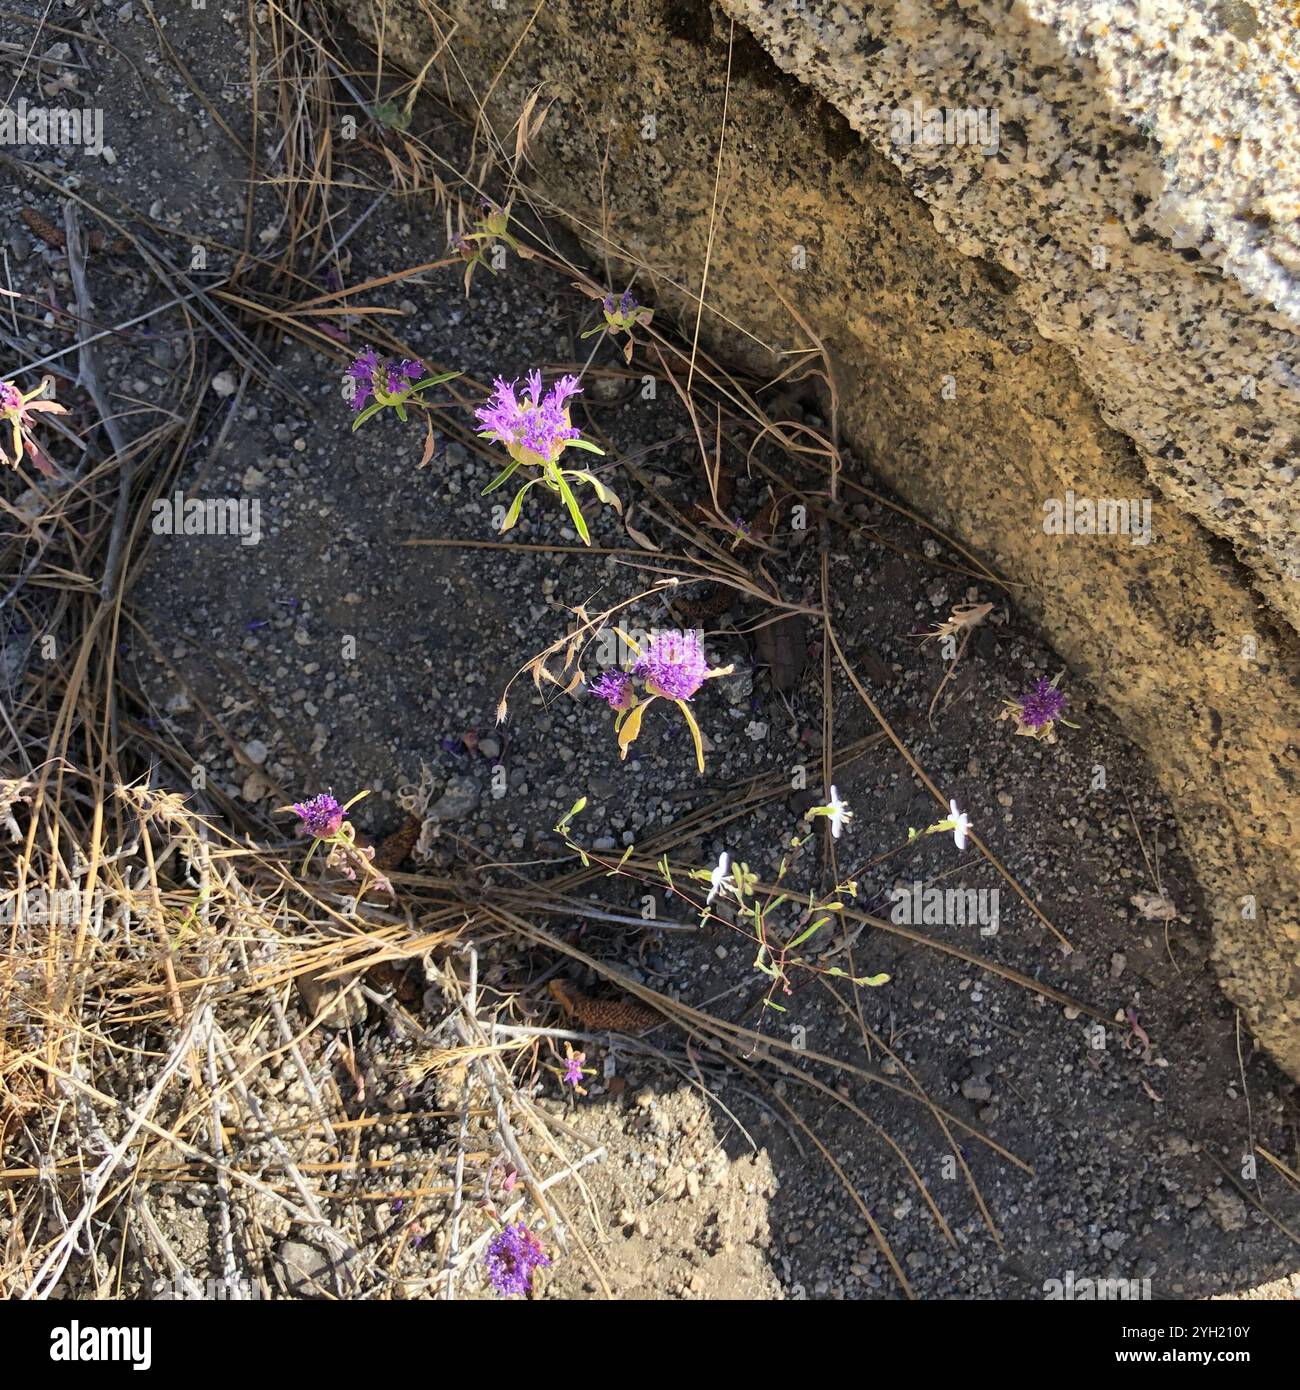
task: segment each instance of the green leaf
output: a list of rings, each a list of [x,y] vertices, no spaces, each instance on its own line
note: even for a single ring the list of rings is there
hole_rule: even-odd
[[[460,370],[442,373],[422,379],[409,388],[408,394],[441,384],[462,375]]]
[[[364,408],[355,418],[352,428],[354,432],[362,423],[370,418],[384,408],[384,402],[376,401]]]
[[[590,545],[591,541],[590,534],[576,497],[561,473],[556,479],[560,493],[564,501],[578,533],[584,544]]]
[[[702,737],[697,723],[687,703],[680,699],[675,702],[681,710],[686,720],[691,733],[696,754],[698,772],[702,774],[705,769],[704,755],[702,743]]]
[[[538,480],[534,479],[523,486],[515,496],[503,522],[501,528],[502,532],[508,531],[518,522],[525,496],[528,491]]]
[[[504,484],[521,465],[519,461],[512,459],[506,468],[493,479],[483,490],[482,495],[486,495]]]
[[[598,455],[604,456],[605,451],[589,441],[581,438],[577,438],[566,441],[566,447],[573,448],[578,448],[592,452]]]
[[[783,1013],[787,1012],[785,1007],[777,1004],[769,998],[765,998],[763,1002],[764,1006],[772,1009],[778,1012]]]
[[[394,102],[386,101],[380,101],[375,103],[372,109],[372,116],[384,126],[404,132],[410,125],[411,113],[405,110]]]
[[[829,918],[824,917],[817,920],[796,938],[787,944],[787,950],[792,950],[804,943],[829,921]]]
[[[574,817],[581,813],[587,803],[587,798],[582,795],[554,827],[557,833],[561,833],[565,831]]]
[[[852,984],[877,987],[888,983],[891,977],[884,973],[869,977],[851,977],[843,970],[836,966],[825,971],[828,975],[836,977],[849,979]]]
[[[587,482],[593,488],[601,502],[606,505],[611,505],[621,514],[622,508],[620,499],[594,475],[584,470],[568,470],[568,476]]]

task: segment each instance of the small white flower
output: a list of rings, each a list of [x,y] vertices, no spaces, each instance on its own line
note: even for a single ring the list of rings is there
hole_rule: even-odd
[[[842,827],[853,815],[845,803],[841,801],[836,787],[832,785],[830,789],[830,795],[826,810],[831,823],[832,836],[836,839],[840,838]]]
[[[969,827],[969,820],[966,814],[959,811],[955,799],[949,802],[951,815],[952,826],[956,848],[960,851],[965,849],[967,845],[967,834]]]
[[[706,905],[713,903],[720,893],[732,891],[734,884],[729,875],[730,859],[728,853],[724,851],[720,855],[717,866],[710,872],[710,891],[706,900]]]

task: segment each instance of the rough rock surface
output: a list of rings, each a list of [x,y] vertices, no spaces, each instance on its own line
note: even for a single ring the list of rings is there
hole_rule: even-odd
[[[481,99],[505,149],[524,101],[540,86],[550,113],[529,149],[530,184],[621,277],[639,264],[638,292],[692,326],[707,259],[703,341],[772,374],[808,341],[799,317],[822,337],[838,372],[844,435],[894,490],[1000,570],[1070,664],[1126,722],[1165,782],[1215,916],[1217,959],[1226,990],[1279,1061],[1300,1076],[1300,866],[1296,866],[1297,744],[1295,544],[1296,296],[1294,41],[1260,10],[1236,3],[1168,18],[1165,4],[892,5],[851,23],[848,10],[811,0],[780,7],[730,0],[739,23],[699,0],[626,0],[611,23],[593,26],[589,5],[557,0],[536,11],[480,0],[453,0],[446,9],[458,25],[442,97],[471,112]],[[965,145],[899,146],[893,109],[910,102],[999,111],[996,153]],[[1044,510],[1070,496],[1152,502],[1150,543],[1138,535],[1046,534]],[[395,0],[385,10],[385,58],[421,70],[440,39],[424,6]],[[1123,769],[1109,769],[1109,784],[1122,796]],[[726,138],[718,154],[729,69]]]
[[[1107,420],[1135,440],[1152,481],[1169,501],[1233,544],[1271,602],[1296,625],[1300,612],[1300,531],[1294,485],[1300,465],[1300,252],[1300,36],[1291,7],[1229,3],[1193,7],[1184,0],[1023,0],[1010,6],[905,2],[876,11],[817,0],[795,6],[733,0],[728,4],[786,70],[816,86],[902,172],[946,239],[964,254],[990,257],[1018,278],[1015,298],[1044,337],[1067,346]],[[984,112],[982,125],[945,123],[945,132],[967,143],[928,143],[937,112]]]

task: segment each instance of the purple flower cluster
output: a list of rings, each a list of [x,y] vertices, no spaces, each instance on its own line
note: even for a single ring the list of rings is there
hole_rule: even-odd
[[[589,687],[591,694],[606,701],[612,709],[619,711],[628,708],[632,700],[631,677],[623,671],[610,671]]]
[[[492,1238],[487,1248],[485,1262],[491,1283],[498,1293],[504,1296],[531,1293],[534,1269],[549,1267],[551,1263],[537,1238],[522,1221],[505,1228]]]
[[[390,359],[382,362],[373,348],[367,347],[348,368],[344,378],[354,383],[351,389],[351,404],[354,411],[361,411],[373,394],[376,383],[381,383],[389,394],[395,394],[404,389],[409,381],[416,381],[426,373],[425,365],[417,359]]]
[[[475,414],[483,427],[481,434],[513,448],[524,449],[553,463],[568,441],[580,437],[580,432],[570,424],[567,400],[582,390],[577,378],[569,375],[560,378],[543,398],[541,371],[535,370],[528,373],[526,394],[522,402],[516,395],[516,382],[508,383],[498,377],[494,382],[494,394],[487,404],[477,408]]]
[[[345,810],[334,797],[325,792],[303,803],[294,803],[292,808],[298,816],[305,831],[317,839],[328,839],[337,834],[345,819]]]
[[[608,316],[619,316],[626,319],[640,306],[630,291],[625,291],[619,298],[610,293],[603,299],[603,308]]]
[[[690,700],[704,683],[709,667],[698,635],[695,631],[677,632],[668,631],[658,634],[651,640],[634,665],[633,674],[645,681],[653,694],[660,694],[674,700]]]
[[[10,413],[22,411],[24,403],[22,394],[13,384],[7,381],[0,381],[0,411]]]
[[[1067,698],[1064,693],[1054,687],[1049,679],[1043,678],[1038,681],[1032,690],[1023,695],[1018,702],[1023,723],[1030,728],[1038,729],[1061,717]]]

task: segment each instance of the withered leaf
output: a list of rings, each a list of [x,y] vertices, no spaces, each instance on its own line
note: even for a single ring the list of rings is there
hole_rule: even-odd
[[[760,663],[768,666],[773,687],[777,691],[786,692],[794,688],[802,675],[807,659],[807,629],[803,614],[787,614],[775,621],[759,627],[755,634],[756,651]]]

